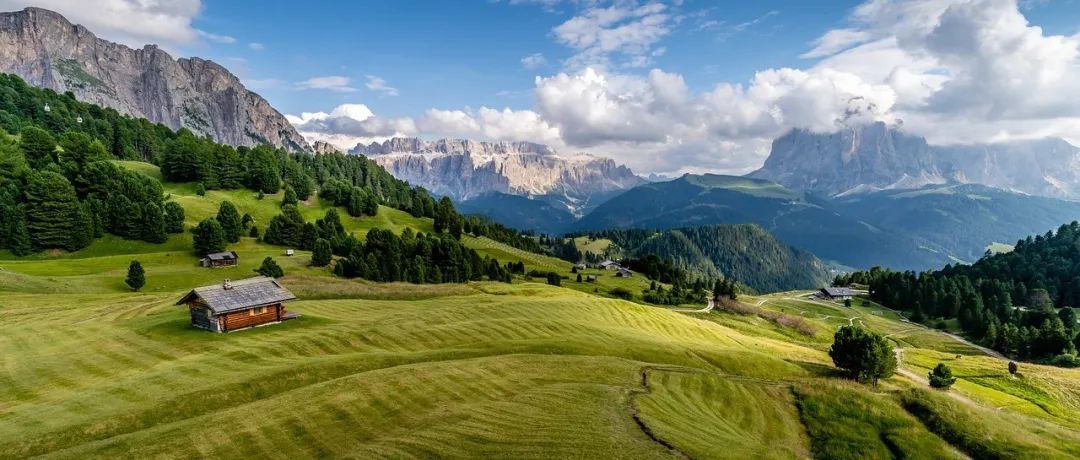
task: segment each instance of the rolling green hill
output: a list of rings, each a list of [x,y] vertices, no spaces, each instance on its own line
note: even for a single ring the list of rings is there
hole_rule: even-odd
[[[827,284],[830,278],[824,263],[808,252],[793,248],[779,241],[760,226],[749,224],[736,225],[709,225],[660,231],[640,230],[613,230],[593,233],[589,235],[600,240],[610,240],[631,257],[644,257],[651,254],[673,262],[679,268],[714,279],[723,275],[761,292],[816,288]]]
[[[982,257],[987,247],[996,242],[1011,244],[1031,234],[1041,233],[1065,223],[1080,219],[1080,202],[1067,201],[1019,194],[979,185],[956,185],[932,186],[917,190],[901,191],[888,191],[844,197],[835,201],[835,206],[846,215],[868,222],[879,228],[887,228],[914,236],[920,246],[965,262],[973,262]]]

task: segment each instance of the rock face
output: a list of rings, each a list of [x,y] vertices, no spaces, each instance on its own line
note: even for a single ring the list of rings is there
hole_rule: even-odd
[[[0,14],[0,72],[18,75],[31,85],[62,92],[71,91],[79,100],[113,108],[122,113],[161,123],[173,129],[186,128],[200,135],[207,135],[219,142],[237,146],[268,143],[292,150],[310,150],[307,142],[266,100],[245,88],[236,76],[214,62],[198,58],[175,59],[155,45],[149,45],[137,50],[98,38],[84,27],[72,24],[58,13],[38,8],[27,8],[20,11]]]
[[[333,145],[323,141],[317,141],[312,144],[312,151],[317,154],[328,154],[335,153],[341,150],[334,146]]]
[[[524,142],[484,142],[450,139],[427,141],[414,138],[393,138],[381,143],[359,145],[350,152],[367,156],[398,178],[423,187],[435,193],[449,196],[456,200],[467,200],[494,193],[536,197],[555,195],[564,198],[563,202],[567,208],[576,214],[594,205],[596,199],[610,196],[611,192],[628,189],[645,182],[629,169],[610,160],[587,155],[561,156],[548,146]]]
[[[906,134],[879,122],[871,124],[845,128],[839,132],[822,134],[796,129],[775,140],[770,155],[762,168],[750,174],[751,177],[771,180],[793,189],[812,192],[830,196],[883,189],[914,188],[947,182],[935,165],[931,148],[923,138]]]
[[[836,133],[819,134],[801,130],[794,130],[773,141],[771,154],[762,168],[749,175],[774,181],[793,189],[812,192],[827,196],[842,196],[881,190],[913,189],[947,183],[984,185],[1032,195],[1072,199],[1080,199],[1080,149],[1061,139],[1047,139],[990,144],[938,146],[929,145],[923,138],[904,133],[901,129],[879,123],[846,128]]]

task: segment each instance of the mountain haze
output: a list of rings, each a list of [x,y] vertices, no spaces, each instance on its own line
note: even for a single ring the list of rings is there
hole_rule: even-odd
[[[186,128],[199,135],[207,135],[219,142],[237,146],[250,146],[267,143],[293,150],[308,150],[308,144],[292,125],[263,98],[245,88],[238,78],[223,67],[211,61],[195,57],[175,59],[155,45],[134,49],[98,38],[82,25],[74,25],[58,13],[32,7],[19,11],[0,14],[0,72],[18,75],[29,84],[63,93],[70,90],[78,100],[116,109],[121,113],[163,124],[173,129]]]

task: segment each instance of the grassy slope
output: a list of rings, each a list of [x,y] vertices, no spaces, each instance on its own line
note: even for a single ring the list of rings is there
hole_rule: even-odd
[[[219,271],[197,268],[187,234],[160,246],[106,239],[79,253],[0,262],[0,342],[4,366],[0,384],[0,458],[49,454],[61,458],[187,456],[296,458],[314,456],[584,458],[654,458],[681,454],[702,458],[840,456],[944,458],[958,455],[948,442],[978,456],[1015,454],[1038,442],[1042,458],[1068,458],[1079,453],[1080,372],[1023,364],[1018,379],[1007,377],[1005,363],[948,337],[901,321],[897,314],[860,300],[854,308],[807,300],[799,292],[744,298],[745,302],[805,318],[819,329],[808,337],[756,317],[717,312],[691,315],[587,294],[591,285],[556,288],[534,283],[445,285],[382,284],[332,278],[325,269],[306,268],[307,256],[277,257],[289,274],[283,281],[303,299],[288,306],[303,318],[280,325],[220,335],[190,329],[186,311],[171,304],[190,286],[245,276],[261,256],[282,251],[250,240],[235,245],[247,266]],[[954,390],[963,400],[908,389],[924,386],[899,375],[883,382],[881,393],[836,378],[827,353],[833,329],[853,322],[886,333],[905,349],[905,368],[922,375],[939,361],[948,361],[960,379]],[[277,199],[246,200],[241,192],[211,192],[189,213],[191,222],[214,213],[217,200],[228,198],[263,224],[276,212]],[[522,258],[529,266],[568,269],[568,264],[469,238],[466,243],[488,254]],[[431,223],[384,209],[377,219],[349,219],[348,227],[357,233],[376,225],[423,228]],[[145,261],[149,283],[144,293],[127,293],[121,283],[125,266],[133,256]],[[176,199],[199,203],[183,186],[169,186]],[[321,205],[313,203],[303,211],[310,217],[321,215]]]

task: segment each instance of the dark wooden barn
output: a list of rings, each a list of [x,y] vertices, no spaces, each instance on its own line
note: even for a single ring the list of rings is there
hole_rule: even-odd
[[[200,262],[202,266],[214,268],[220,267],[235,266],[238,264],[238,254],[233,251],[228,251],[226,252],[212,253],[201,259]]]
[[[295,313],[287,312],[282,304],[297,298],[276,280],[268,277],[255,277],[233,282],[225,280],[222,284],[195,288],[179,300],[176,305],[187,305],[194,326],[216,332],[225,332],[278,322],[299,317]]]

